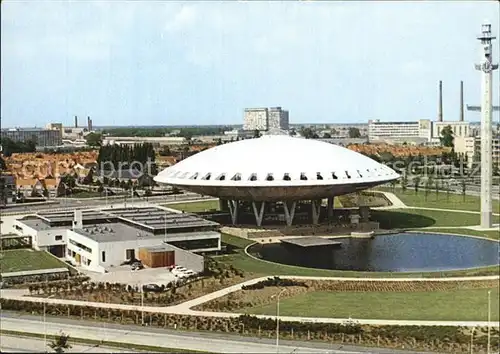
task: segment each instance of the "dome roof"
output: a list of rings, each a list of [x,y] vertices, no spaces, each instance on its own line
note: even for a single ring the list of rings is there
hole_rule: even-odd
[[[196,154],[164,170],[155,177],[155,182],[181,186],[233,187],[301,187],[343,185],[375,185],[398,179],[399,175],[390,168],[363,155],[340,146],[315,140],[306,139],[280,135],[266,135],[259,138],[238,141],[214,147]]]

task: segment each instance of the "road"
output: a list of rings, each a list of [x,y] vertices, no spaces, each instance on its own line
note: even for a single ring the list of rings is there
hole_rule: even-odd
[[[43,339],[2,335],[0,345],[0,351],[6,353],[29,353],[51,351],[50,347],[46,347]],[[71,348],[64,351],[68,353],[136,353],[138,352],[123,349],[102,347],[94,345],[72,344],[70,341]],[[50,338],[47,342],[50,344]]]
[[[140,345],[145,345],[189,350],[206,351],[221,353],[277,353],[275,340],[208,332],[186,332],[157,328],[94,322],[88,321],[83,322],[76,320],[48,317],[46,324],[47,334],[57,334],[61,330],[73,337],[97,340],[103,340]],[[279,353],[399,353],[418,353],[416,352],[346,346],[328,343],[280,340]],[[18,316],[17,314],[4,312],[0,318],[0,329],[36,333],[44,333],[44,325],[39,316]]]

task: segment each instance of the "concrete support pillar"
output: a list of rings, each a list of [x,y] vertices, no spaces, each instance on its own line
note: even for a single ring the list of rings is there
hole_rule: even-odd
[[[330,197],[328,198],[327,213],[327,217],[329,221],[333,220],[334,204],[334,197]]]
[[[321,209],[321,200],[311,200],[312,214],[312,221],[313,225],[317,225],[319,222],[320,213]]]
[[[220,198],[219,201],[219,209],[222,211],[229,211],[229,207],[228,200]]]
[[[257,226],[259,226],[259,228],[262,224],[264,213],[265,207],[265,203],[264,201],[260,202],[260,208],[257,207],[257,206],[259,202],[257,202],[253,201],[252,204],[253,211],[255,216]]]
[[[295,216],[296,203],[298,202],[294,201],[290,202],[284,201],[283,203],[285,216],[286,222],[288,226],[291,226],[293,224],[294,214]]]
[[[233,226],[234,225],[236,225],[238,221],[239,202],[238,200],[228,200],[227,202],[231,216]]]

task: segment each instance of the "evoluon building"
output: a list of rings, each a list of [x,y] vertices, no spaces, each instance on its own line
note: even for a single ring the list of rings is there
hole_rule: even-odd
[[[280,135],[265,135],[259,138],[240,141],[217,146],[199,153],[165,169],[155,177],[155,182],[171,185],[200,194],[219,197],[222,210],[229,210],[233,224],[237,224],[239,217],[243,214],[252,213],[259,227],[267,216],[281,218],[288,225],[292,225],[296,216],[306,213],[313,224],[320,222],[323,200],[327,200],[327,217],[333,214],[334,197],[362,190],[392,181],[400,176],[390,168],[358,153],[336,145],[319,141]]]

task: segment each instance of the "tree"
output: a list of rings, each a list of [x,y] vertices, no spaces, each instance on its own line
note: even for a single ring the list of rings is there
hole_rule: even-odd
[[[360,138],[361,136],[361,134],[358,128],[352,127],[350,127],[348,131],[348,134],[349,138]]]
[[[331,135],[327,132],[326,131],[323,135],[323,138],[326,139],[330,139],[331,137]]]
[[[261,132],[257,129],[256,130],[255,128],[253,137],[255,138],[259,138],[261,136]]]
[[[163,146],[159,152],[159,155],[162,156],[171,156],[171,152],[169,147],[165,145],[166,146]]]
[[[407,174],[406,170],[403,170],[403,174],[401,179],[401,183],[402,191],[404,194],[407,188],[408,183]]]
[[[302,127],[301,130],[300,135],[307,139],[309,139],[314,138],[315,132],[309,127]]]
[[[441,130],[440,135],[440,142],[442,146],[447,147],[454,147],[454,134],[452,129],[450,125],[448,125]]]
[[[48,346],[52,349],[57,353],[64,353],[66,349],[71,349],[72,347],[69,343],[69,338],[70,336],[65,334],[64,332],[61,332]]]
[[[418,190],[420,182],[420,178],[421,177],[418,176],[414,177],[413,181],[414,185],[415,194],[418,194]]]
[[[466,196],[466,187],[467,189],[466,181],[463,177],[461,180],[462,194],[464,203],[465,202]]]
[[[87,145],[91,146],[92,147],[100,147],[102,144],[102,136],[101,134],[92,132],[86,135],[85,138]]]

